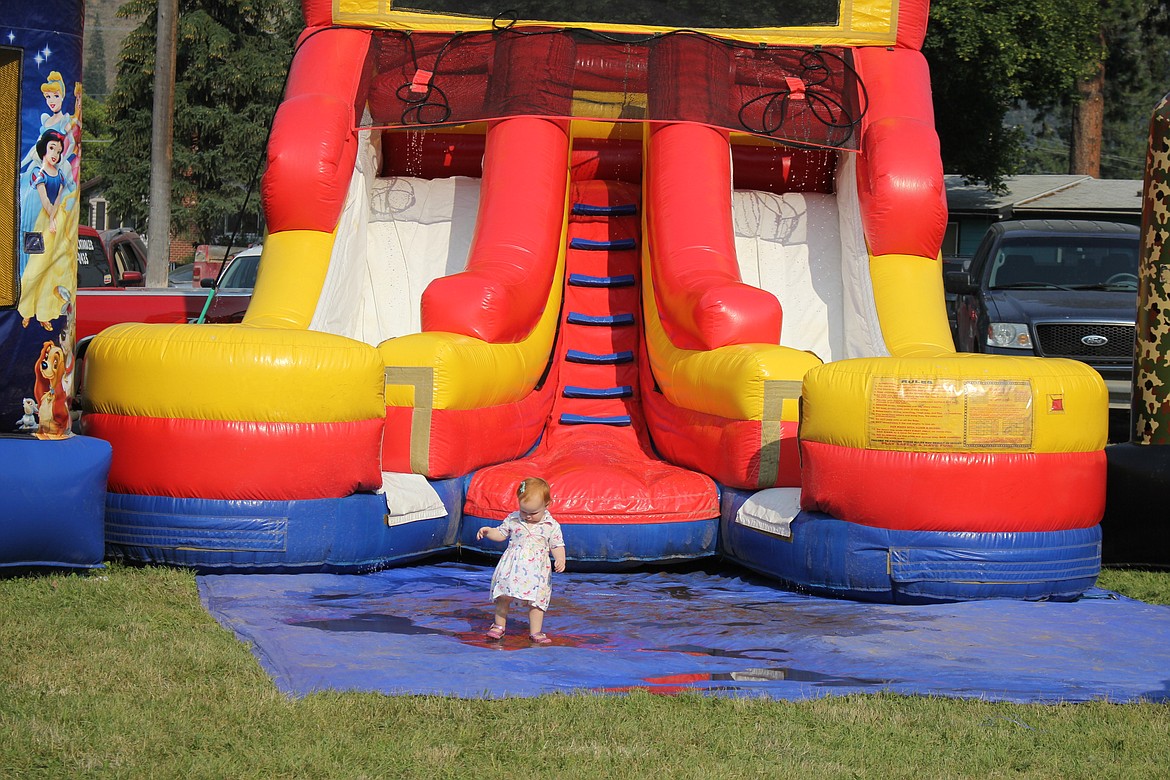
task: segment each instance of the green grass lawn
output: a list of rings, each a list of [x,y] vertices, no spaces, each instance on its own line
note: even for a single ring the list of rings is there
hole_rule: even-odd
[[[184,570],[112,566],[97,575],[0,579],[0,778],[156,777],[231,778],[545,777],[796,778],[1145,778],[1170,776],[1170,706],[1154,704],[1020,705],[882,694],[787,702],[641,694],[620,696],[564,695],[494,701],[329,692],[293,700],[279,693],[245,646],[215,622],[199,603],[193,574]],[[1107,569],[1100,585],[1152,603],[1170,604],[1170,573]]]

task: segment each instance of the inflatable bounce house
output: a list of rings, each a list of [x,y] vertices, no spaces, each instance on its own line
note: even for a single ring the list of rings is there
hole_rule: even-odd
[[[80,136],[82,0],[50,0],[34,4],[13,2],[0,8],[0,179],[7,182],[11,197],[0,201],[0,380],[0,572],[46,568],[99,568],[104,558],[104,507],[111,448],[105,441],[73,435],[70,398],[73,385],[74,325],[72,317],[77,275]]]
[[[581,4],[357,0],[304,0],[305,22],[270,138],[263,193],[268,229],[252,304],[241,325],[118,325],[99,334],[88,352],[83,430],[114,445],[106,516],[109,545],[126,558],[224,571],[362,570],[460,548],[491,554],[498,546],[474,540],[475,529],[512,511],[517,480],[542,475],[553,486],[552,512],[564,526],[570,568],[597,570],[723,556],[793,587],[854,599],[911,602],[992,598],[1073,599],[1096,581],[1105,490],[1106,392],[1093,369],[1072,361],[954,354],[944,307],[940,254],[947,213],[927,67],[920,50],[927,21],[927,0],[824,0],[727,4],[640,2]]]

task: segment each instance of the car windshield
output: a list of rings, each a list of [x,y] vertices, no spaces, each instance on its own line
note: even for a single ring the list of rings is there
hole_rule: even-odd
[[[1136,234],[1129,236],[1037,236],[1005,239],[989,267],[988,286],[994,289],[1016,288],[1089,289],[1136,291],[1138,280],[1138,238]]]
[[[260,258],[259,253],[249,255],[240,255],[234,258],[224,273],[223,277],[218,286],[219,289],[250,289],[254,287]]]

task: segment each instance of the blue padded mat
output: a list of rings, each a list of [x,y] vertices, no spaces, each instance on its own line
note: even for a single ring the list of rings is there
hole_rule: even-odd
[[[551,646],[529,646],[526,610],[513,610],[506,639],[494,643],[482,637],[491,620],[489,589],[492,567],[449,562],[400,568],[364,575],[199,575],[200,598],[214,617],[248,644],[281,691],[298,696],[323,690],[486,697],[532,696],[559,691],[621,692],[639,688],[664,693],[693,689],[717,695],[793,699],[885,691],[1018,702],[1170,700],[1170,607],[1150,605],[1096,589],[1075,603],[997,601],[920,606],[866,604],[794,594],[734,569],[669,572],[554,575],[554,593],[545,627],[554,641]]]

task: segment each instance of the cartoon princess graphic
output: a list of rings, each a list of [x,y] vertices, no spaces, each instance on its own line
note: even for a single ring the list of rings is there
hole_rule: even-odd
[[[65,163],[69,168],[72,181],[79,182],[80,164],[80,83],[75,88],[76,118],[63,111],[66,93],[65,83],[60,72],[52,71],[40,88],[49,112],[41,114],[38,142],[31,147],[21,162],[21,235],[35,231],[34,225],[41,208],[38,194],[30,179],[42,161],[42,154],[38,151],[40,139],[48,129],[56,131],[62,137],[62,149],[58,165]],[[22,240],[20,250],[20,263],[18,271],[22,274],[31,257]]]
[[[31,176],[31,186],[38,196],[40,205],[30,232],[25,234],[26,244],[29,234],[40,235],[39,252],[33,253],[21,276],[21,292],[18,307],[25,328],[34,316],[45,330],[53,330],[52,322],[63,314],[69,301],[61,295],[58,287],[70,292],[75,286],[75,266],[77,215],[75,186],[69,167],[61,163],[66,141],[60,132],[51,129],[43,132],[36,149],[41,162]]]

